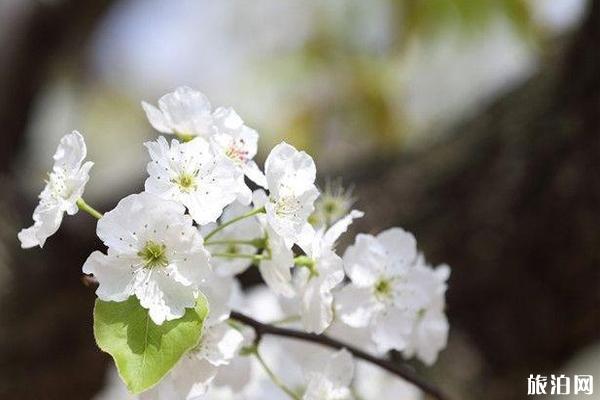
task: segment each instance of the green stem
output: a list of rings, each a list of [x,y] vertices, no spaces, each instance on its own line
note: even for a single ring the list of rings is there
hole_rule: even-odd
[[[317,269],[316,262],[315,260],[307,256],[303,255],[294,258],[294,263],[298,266],[307,268],[310,272],[310,276],[313,277],[320,275]]]
[[[176,137],[182,142],[188,142],[195,138],[196,136],[191,134],[187,134],[178,132],[175,132]]]
[[[303,255],[294,258],[294,263],[299,266],[303,266],[311,268],[314,266],[315,262],[313,259],[307,256]]]
[[[266,240],[262,238],[259,238],[251,240],[238,240],[234,239],[230,240],[220,240],[208,241],[203,244],[207,245],[234,245],[236,244],[253,246],[259,249],[264,248],[266,244]]]
[[[265,207],[260,207],[262,208],[255,209],[247,213],[232,219],[222,224],[209,233],[205,237],[205,242],[208,242],[211,237],[225,228],[237,222],[255,215],[266,212]]]
[[[260,254],[253,255],[247,254],[224,253],[215,253],[211,256],[216,257],[234,259],[251,259],[254,261],[260,261],[264,259],[266,259],[266,257]]]
[[[77,205],[79,209],[85,212],[98,219],[102,218],[103,214],[96,210],[85,202],[83,198],[79,198],[76,202]]]
[[[259,351],[257,346],[254,352],[256,358],[272,381],[276,385],[291,398],[295,400],[301,400],[300,396],[292,390],[286,386],[280,378],[271,370],[262,357]]]

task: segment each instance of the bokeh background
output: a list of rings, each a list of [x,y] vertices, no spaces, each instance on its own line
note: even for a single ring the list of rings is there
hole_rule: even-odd
[[[81,284],[80,267],[90,251],[100,245],[85,214],[68,219],[42,250],[21,251],[15,233],[28,224],[58,139],[74,128],[84,133],[94,165],[86,199],[103,211],[112,208],[123,195],[142,190],[147,156],[141,142],[155,137],[140,106],[141,99],[151,102],[180,84],[204,91],[215,105],[232,105],[249,125],[261,132],[260,163],[274,143],[283,139],[313,154],[323,183],[329,177],[341,177],[346,185],[353,185],[358,207],[368,213],[355,229],[374,233],[395,224],[415,232],[420,246],[434,263],[446,262],[453,266],[447,305],[451,325],[450,344],[434,368],[413,367],[459,399],[526,399],[528,374],[595,374],[596,398],[600,398],[600,98],[600,0],[334,0],[328,1],[226,0],[0,0],[0,8],[0,374],[0,399],[89,399],[103,387],[109,359],[94,346],[91,327],[93,291]],[[247,274],[243,283],[251,285],[257,277]]]

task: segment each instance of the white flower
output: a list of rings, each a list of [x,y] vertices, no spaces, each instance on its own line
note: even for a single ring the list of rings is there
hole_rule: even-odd
[[[295,276],[295,281],[300,299],[300,311],[304,329],[309,332],[320,334],[330,325],[333,319],[333,297],[331,290],[344,280],[343,260],[334,252],[335,243],[341,234],[345,232],[353,219],[362,217],[364,213],[354,210],[349,214],[340,220],[327,230],[319,229],[309,243],[300,243],[301,248],[305,251],[306,255],[305,259],[308,265],[301,266]]]
[[[416,267],[412,270],[409,278],[418,289],[423,297],[422,306],[418,311],[411,335],[403,354],[408,357],[415,355],[428,366],[436,362],[439,351],[446,347],[449,327],[448,321],[444,312],[445,304],[445,293],[447,286],[446,282],[450,274],[450,268],[446,265],[442,265],[434,269],[428,266],[423,262],[419,262]]]
[[[263,229],[255,215],[241,220],[232,225],[226,227],[218,232],[210,238],[210,242],[218,242],[209,246],[211,253],[216,254],[222,253],[236,255],[243,254],[250,255],[255,253],[256,249],[253,245],[239,242],[246,242],[263,239]],[[231,258],[213,257],[212,264],[215,272],[223,276],[231,276],[236,275],[244,271],[252,264],[252,260],[247,258]],[[244,205],[238,202],[235,202],[225,208],[221,217],[222,222],[226,222],[232,219],[240,216],[252,211],[252,207]],[[201,232],[204,236],[217,227],[217,224],[212,223],[201,227]]]
[[[18,237],[23,248],[30,248],[36,246],[43,247],[46,240],[58,230],[65,212],[70,215],[75,215],[78,211],[77,201],[83,194],[85,186],[89,179],[89,171],[93,164],[90,160],[82,165],[87,153],[86,146],[82,135],[74,131],[62,138],[53,157],[54,165],[45,187],[39,196],[40,201],[33,214],[34,225],[20,231]]]
[[[260,214],[256,217],[264,229],[265,247],[263,254],[265,258],[260,260],[258,268],[265,283],[277,294],[287,297],[291,297],[296,294],[291,283],[292,279],[291,270],[294,265],[294,255],[291,249],[291,244],[287,243],[268,223],[268,216]],[[268,201],[267,197],[264,191],[259,189],[253,193],[253,202],[256,208],[264,206]]]
[[[221,276],[215,273],[208,273],[203,281],[199,285],[199,291],[204,295],[208,302],[209,308],[209,312],[204,324],[207,325],[215,325],[228,319],[230,314],[233,300],[238,296],[241,291],[238,281],[230,276]]]
[[[411,328],[419,306],[418,294],[409,283],[408,276],[417,256],[416,242],[413,235],[399,228],[393,228],[380,233],[377,237],[359,233],[354,244],[347,249],[344,258],[344,267],[352,283],[342,289],[336,296],[336,309],[343,322],[354,327],[371,326],[372,338],[381,353],[391,349],[402,350],[406,347]]]
[[[337,315],[324,333],[328,336],[337,339],[343,342],[356,347],[373,354],[380,354],[372,339],[372,334],[369,327],[362,327],[356,328],[345,324]]]
[[[271,290],[267,287],[263,285],[258,285],[251,288],[247,291],[243,293],[243,297],[239,298],[235,304],[238,309],[243,309],[246,314],[256,319],[266,323],[284,319],[291,316],[282,307],[282,298],[278,296]]]
[[[306,374],[307,380],[306,390],[302,398],[304,400],[342,400],[351,398],[351,393],[349,387],[352,380],[354,367],[352,357],[346,349],[342,349],[331,356],[315,370],[310,371]]]
[[[255,337],[255,333],[253,329],[246,326],[242,326],[239,331],[242,335],[244,339],[242,343],[239,347],[238,352],[232,359],[230,363],[220,368],[213,382],[213,387],[225,387],[236,393],[238,393],[245,389],[252,380],[252,365],[253,359],[247,354],[241,355],[239,351],[253,345]]]
[[[213,111],[210,103],[206,96],[200,92],[184,86],[177,88],[174,92],[166,94],[159,99],[159,109],[145,102],[142,105],[152,126],[161,133],[175,134],[186,141],[198,136],[211,141],[219,148],[221,153],[227,157],[250,179],[262,187],[266,187],[266,180],[264,175],[253,160],[257,150],[258,133],[253,129],[248,127],[234,110],[229,107],[218,107]]]
[[[170,147],[165,138],[161,137],[157,141],[145,143],[152,160],[148,164],[147,168],[149,176],[145,183],[145,190],[167,199],[179,202],[187,207],[192,218],[201,225],[216,221],[221,214],[225,206],[233,202],[240,193],[245,192],[244,196],[249,203],[252,194],[243,181],[243,174],[235,168],[230,160],[216,153],[205,139],[197,138],[185,143],[180,143],[176,140],[172,140]]]
[[[221,107],[216,110],[213,115],[217,134],[213,135],[211,139],[223,153],[235,163],[250,180],[263,187],[267,186],[265,175],[260,170],[257,164],[253,159],[257,152],[258,133],[253,129],[245,125],[240,117],[233,109]]]
[[[207,139],[211,136],[216,133],[211,105],[207,97],[200,92],[184,86],[178,88],[173,92],[167,94],[161,97],[158,102],[159,109],[145,102],[141,103],[146,113],[148,120],[155,129],[162,133],[175,134],[185,138],[190,138],[196,136],[202,136]]]
[[[362,361],[356,363],[354,379],[354,387],[359,398],[368,400],[385,399],[416,400],[421,400],[423,397],[421,391],[415,386],[375,365]]]
[[[108,212],[98,221],[97,234],[109,249],[107,254],[96,251],[90,255],[83,267],[83,273],[94,274],[100,284],[96,292],[101,301],[123,301],[133,294],[138,298],[142,307],[148,309],[151,319],[157,324],[182,317],[187,309],[195,306],[195,292],[210,271],[208,254],[203,245],[203,241],[190,216],[184,214],[185,208],[178,203],[162,199],[149,193],[142,193],[128,196],[121,200],[113,211]]]
[[[294,265],[294,256],[292,250],[286,243],[283,238],[278,235],[270,226],[265,226],[266,236],[266,248],[263,254],[267,257],[259,261],[259,271],[266,284],[276,293],[285,297],[290,297],[294,296],[295,292],[291,284],[292,279],[291,270]]]
[[[304,236],[310,236],[313,229],[307,221],[314,209],[314,202],[319,194],[314,184],[316,173],[314,161],[307,153],[298,151],[287,143],[283,142],[273,148],[265,163],[265,169],[269,192],[269,200],[265,205],[268,223],[278,235],[284,238],[289,247]]]
[[[243,341],[243,337],[240,332],[230,327],[226,321],[212,326],[207,326],[199,346],[185,355],[168,375],[155,387],[140,395],[140,400],[163,400],[178,399],[193,400],[202,399],[218,372],[220,367],[227,365],[234,357]]]
[[[315,210],[308,220],[315,227],[328,227],[346,215],[350,211],[355,200],[352,196],[352,188],[346,189],[342,186],[340,180],[328,180],[325,185],[325,189],[315,203]]]

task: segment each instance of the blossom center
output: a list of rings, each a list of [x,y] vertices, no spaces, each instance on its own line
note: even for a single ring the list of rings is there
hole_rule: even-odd
[[[240,164],[242,164],[246,162],[248,158],[248,151],[245,150],[234,145],[230,145],[225,152],[226,156],[233,160],[234,161]]]
[[[165,267],[169,264],[168,260],[166,256],[166,246],[163,244],[159,244],[152,241],[148,241],[140,252],[138,252],[138,255],[142,260],[146,268]]]
[[[296,217],[300,208],[301,208],[300,201],[296,198],[292,196],[285,196],[279,198],[275,203],[275,213],[280,216],[292,216]]]
[[[338,208],[338,206],[337,202],[333,199],[329,199],[324,202],[323,206],[325,213],[331,215],[337,212]]]
[[[182,172],[174,181],[179,187],[182,192],[189,192],[193,191],[197,189],[196,176],[192,174],[186,172]]]
[[[56,199],[60,198],[67,199],[70,197],[73,192],[73,188],[66,184],[67,179],[64,173],[53,172],[49,174],[48,181],[52,197]]]
[[[375,296],[381,300],[387,299],[391,297],[392,293],[392,285],[390,280],[381,278],[376,284],[375,287]]]

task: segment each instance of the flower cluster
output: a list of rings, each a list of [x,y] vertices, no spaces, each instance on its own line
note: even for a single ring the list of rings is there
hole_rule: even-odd
[[[56,152],[54,166],[34,214],[34,225],[18,233],[23,247],[42,246],[47,238],[58,230],[64,211],[71,215],[82,209],[99,218],[96,231],[107,251],[94,251],[83,265],[83,273],[93,275],[98,284],[96,293],[100,302],[120,303],[135,297],[155,333],[149,340],[165,340],[165,352],[178,343],[163,326],[181,327],[201,302],[209,314],[202,316],[202,332],[194,346],[184,349],[176,362],[140,391],[140,399],[262,398],[327,399],[352,399],[357,381],[377,373],[361,364],[355,369],[352,354],[346,350],[330,351],[316,345],[283,339],[279,345],[270,344],[274,337],[260,338],[250,328],[229,317],[232,307],[261,321],[316,334],[326,334],[381,356],[393,349],[431,365],[446,344],[448,325],[444,310],[448,266],[430,267],[418,251],[414,236],[399,228],[391,228],[376,235],[359,234],[343,254],[337,252],[337,241],[363,212],[351,209],[353,200],[342,188],[328,189],[322,198],[316,185],[316,165],[309,155],[284,142],[274,147],[266,159],[263,172],[254,160],[259,133],[245,125],[234,109],[222,107],[214,109],[203,94],[183,86],[159,99],[157,107],[141,103],[153,128],[174,137],[169,142],[164,136],[145,144],[149,154],[144,192],[124,197],[113,210],[101,215],[81,199],[92,162],[82,164],[87,152],[82,136],[77,132],[64,136]],[[240,290],[236,276],[255,266],[267,286],[247,293]],[[127,335],[138,334],[127,315],[116,315],[109,321],[101,321],[103,329],[124,326]],[[121,355],[112,354],[125,381],[132,362],[119,364]],[[280,378],[278,372],[292,370],[290,363],[299,368]]]

